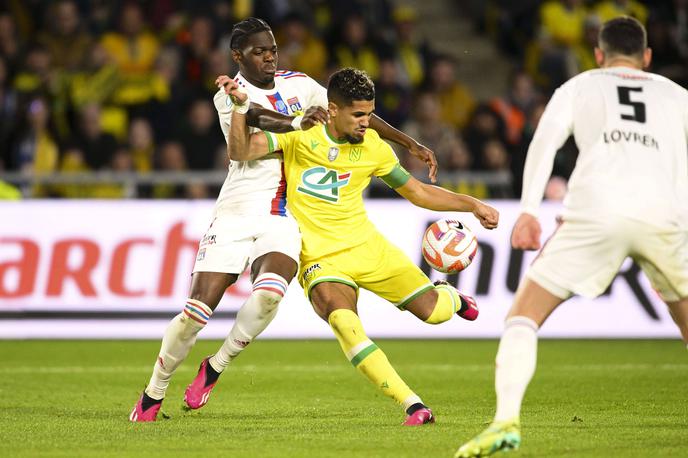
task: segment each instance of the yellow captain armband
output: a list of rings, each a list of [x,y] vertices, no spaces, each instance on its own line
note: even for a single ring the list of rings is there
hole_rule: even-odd
[[[380,177],[390,188],[395,189],[400,187],[407,183],[410,178],[410,173],[402,167],[398,162],[391,171],[386,175]]]

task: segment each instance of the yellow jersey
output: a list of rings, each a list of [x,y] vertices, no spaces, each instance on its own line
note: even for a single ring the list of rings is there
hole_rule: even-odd
[[[398,188],[407,182],[410,176],[401,166],[392,148],[380,138],[374,130],[368,129],[361,143],[353,144],[332,138],[324,125],[319,125],[305,131],[297,131],[281,134],[266,132],[270,152],[283,151],[287,188],[287,207],[298,222],[302,235],[302,263],[363,244],[376,229],[367,216],[363,201],[363,193],[373,176],[381,177],[391,188]]]

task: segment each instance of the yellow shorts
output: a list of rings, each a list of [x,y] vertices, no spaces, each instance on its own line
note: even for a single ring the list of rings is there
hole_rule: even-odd
[[[358,295],[358,287],[366,289],[385,299],[403,310],[410,301],[434,286],[428,277],[398,248],[385,239],[382,235],[376,232],[364,243],[349,250],[338,252],[315,259],[302,259],[298,277],[300,283],[310,300],[310,290],[316,285],[323,282],[337,282],[352,286]]]

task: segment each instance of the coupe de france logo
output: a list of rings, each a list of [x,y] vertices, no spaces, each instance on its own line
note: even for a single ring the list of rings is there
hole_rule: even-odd
[[[301,176],[301,185],[297,187],[297,191],[329,202],[338,202],[340,196],[339,189],[347,185],[351,176],[351,172],[338,173],[337,171],[318,166],[304,171]]]
[[[328,151],[328,160],[331,162],[335,160],[338,157],[339,153],[339,148],[335,147],[330,147]]]

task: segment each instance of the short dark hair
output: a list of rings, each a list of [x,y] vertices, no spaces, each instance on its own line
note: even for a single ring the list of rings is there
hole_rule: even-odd
[[[600,30],[598,38],[598,46],[605,54],[629,56],[639,58],[641,58],[647,46],[647,36],[645,28],[637,19],[627,16],[622,16],[610,20],[604,23]]]
[[[230,49],[235,50],[239,50],[244,47],[249,36],[261,32],[271,32],[272,30],[270,26],[262,19],[250,17],[237,23],[233,26],[230,38]]]
[[[337,71],[330,76],[327,88],[327,99],[341,106],[349,106],[355,101],[365,100],[370,101],[375,99],[375,89],[374,84],[365,71],[352,68],[344,68]]]

